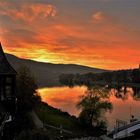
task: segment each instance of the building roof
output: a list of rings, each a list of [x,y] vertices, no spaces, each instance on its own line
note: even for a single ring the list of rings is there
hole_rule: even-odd
[[[0,44],[0,75],[1,75],[5,74],[3,75],[7,74],[16,74],[16,71],[14,69],[9,63],[6,57],[2,48],[1,42]]]

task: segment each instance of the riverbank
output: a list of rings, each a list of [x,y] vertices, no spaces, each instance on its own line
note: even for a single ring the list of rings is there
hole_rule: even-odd
[[[53,139],[60,139],[60,137],[64,137],[66,139],[78,137],[87,137],[91,135],[95,136],[100,135],[100,131],[96,131],[98,130],[92,132],[88,132],[88,130],[80,124],[79,119],[74,116],[72,116],[66,112],[63,112],[60,110],[50,106],[47,104],[42,102],[37,108],[35,111],[38,116],[43,123],[44,123],[44,126],[47,130],[49,137],[51,137]]]
[[[86,131],[80,124],[78,120],[75,116],[72,116],[66,112],[63,112],[60,110],[48,105],[47,103],[43,103],[43,102],[37,107],[36,112],[41,121],[44,123],[44,127],[46,127],[49,132],[48,134],[52,137],[52,136],[56,138],[53,139],[56,139],[62,135],[64,136],[62,137],[68,137],[81,136],[85,136],[87,135]],[[69,132],[66,132],[67,130]],[[65,129],[66,131],[64,131]]]

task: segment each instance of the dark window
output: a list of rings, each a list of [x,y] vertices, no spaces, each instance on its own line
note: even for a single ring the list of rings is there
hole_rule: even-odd
[[[12,91],[11,86],[6,86],[5,90],[6,98],[11,98],[11,95]]]
[[[3,102],[4,99],[4,95],[2,91],[1,93],[1,99]]]
[[[12,78],[11,77],[7,77],[6,80],[6,84],[11,84],[12,82]]]

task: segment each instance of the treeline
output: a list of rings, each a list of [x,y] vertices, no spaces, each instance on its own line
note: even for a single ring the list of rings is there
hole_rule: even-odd
[[[60,75],[59,80],[59,81],[62,85],[66,85],[72,87],[77,85],[80,86],[84,85],[88,86],[92,85],[91,86],[98,83],[101,84],[107,84],[109,85],[115,83],[140,83],[140,70],[138,69],[132,69],[128,70],[123,70],[113,71],[101,73],[94,74],[96,73],[79,74],[64,74]]]

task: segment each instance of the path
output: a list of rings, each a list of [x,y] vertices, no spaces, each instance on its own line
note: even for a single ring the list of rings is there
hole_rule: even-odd
[[[83,138],[79,138],[69,139],[70,140],[102,140],[100,138],[94,137],[81,137]]]
[[[44,128],[43,123],[39,118],[33,110],[31,113],[31,117],[32,116],[35,126],[37,127],[35,128],[42,129]]]

